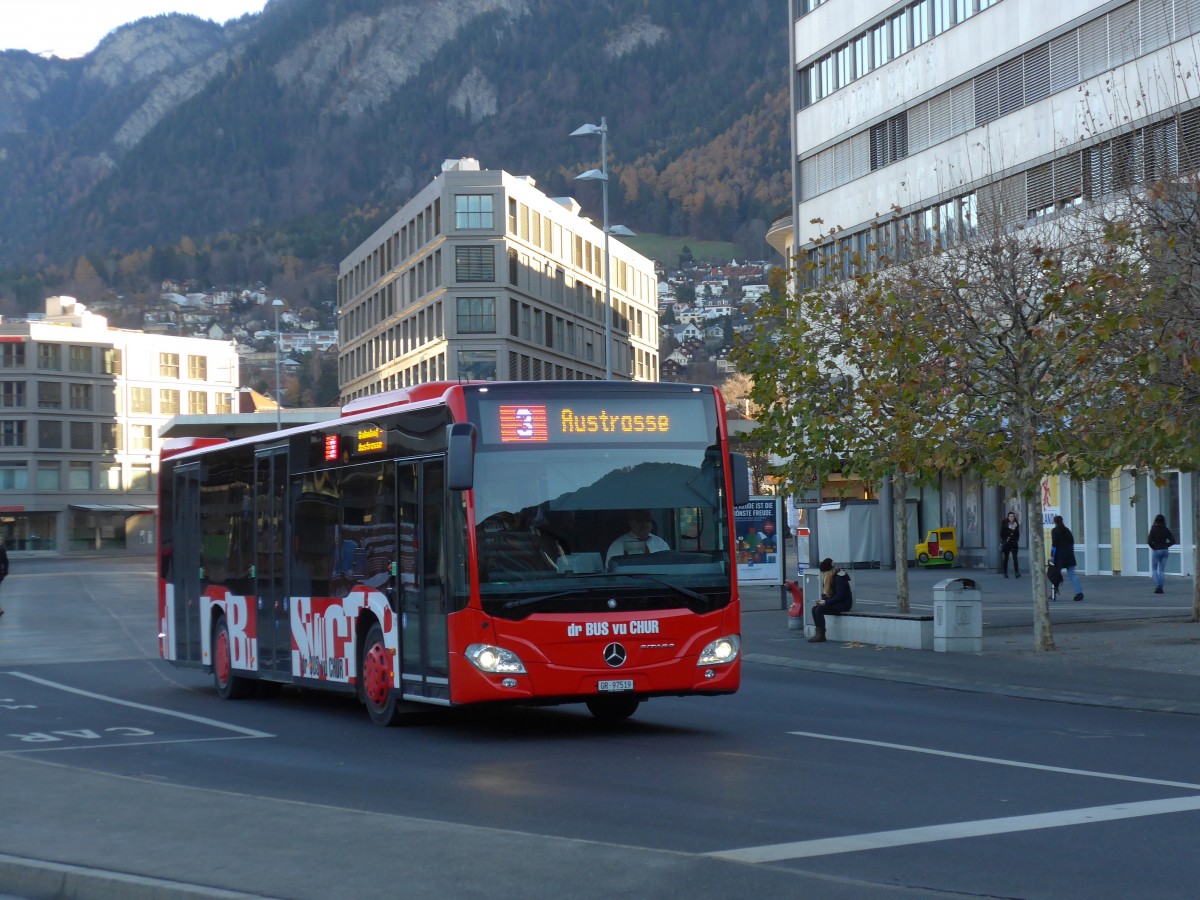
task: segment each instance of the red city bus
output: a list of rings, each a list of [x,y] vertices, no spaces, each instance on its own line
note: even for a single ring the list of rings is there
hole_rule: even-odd
[[[211,670],[220,697],[270,696],[285,684],[355,693],[378,725],[394,725],[408,704],[583,703],[599,718],[625,718],[650,696],[734,693],[740,682],[740,606],[735,575],[732,508],[748,499],[745,457],[729,452],[721,395],[709,386],[598,382],[434,383],[354,401],[335,420],[241,440],[174,439],[163,447],[160,472],[159,598],[160,655],[178,666]]]

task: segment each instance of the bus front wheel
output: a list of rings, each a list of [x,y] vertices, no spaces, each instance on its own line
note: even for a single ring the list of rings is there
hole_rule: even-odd
[[[385,644],[381,626],[377,623],[372,625],[365,640],[359,667],[360,679],[360,696],[366,707],[373,723],[386,727],[398,725],[402,717],[393,688],[393,673],[392,656]]]
[[[254,680],[234,675],[232,664],[230,636],[226,620],[223,616],[217,623],[213,644],[213,666],[214,684],[221,699],[241,699],[249,697],[255,692],[256,684]]]
[[[640,705],[640,699],[635,696],[620,696],[618,697],[598,697],[587,699],[586,704],[588,709],[596,719],[603,721],[614,721],[630,718]]]

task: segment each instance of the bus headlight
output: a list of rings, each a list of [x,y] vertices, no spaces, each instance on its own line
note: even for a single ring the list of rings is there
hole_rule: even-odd
[[[697,665],[709,665],[729,663],[736,659],[740,651],[740,637],[736,635],[730,635],[719,638],[708,644],[700,654]]]
[[[466,649],[466,656],[480,671],[490,674],[526,674],[525,667],[517,655],[506,649],[492,645],[479,643],[469,645]]]

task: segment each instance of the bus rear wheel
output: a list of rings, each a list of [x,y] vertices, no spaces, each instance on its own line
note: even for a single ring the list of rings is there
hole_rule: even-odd
[[[213,667],[214,683],[219,696],[223,699],[243,699],[252,695],[257,688],[254,680],[233,674],[230,637],[226,620],[223,616],[217,623],[213,643]]]
[[[641,701],[637,696],[621,696],[619,697],[598,697],[587,699],[586,704],[588,709],[596,719],[603,721],[614,721],[626,719],[632,716],[639,706]]]
[[[393,688],[393,673],[392,656],[385,644],[381,626],[376,622],[370,628],[363,646],[359,669],[360,676],[360,696],[373,722],[379,726],[390,727],[398,725],[402,716]]]

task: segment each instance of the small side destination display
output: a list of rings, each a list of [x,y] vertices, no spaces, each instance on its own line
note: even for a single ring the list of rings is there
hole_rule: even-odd
[[[383,429],[377,426],[373,426],[356,429],[356,453],[363,454],[382,452],[386,448]]]

